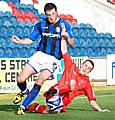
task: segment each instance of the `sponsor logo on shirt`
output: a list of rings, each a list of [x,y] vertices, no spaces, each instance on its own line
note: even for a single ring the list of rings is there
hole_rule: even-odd
[[[46,37],[59,38],[61,38],[59,34],[51,33],[45,33],[45,32],[41,34],[45,37]]]

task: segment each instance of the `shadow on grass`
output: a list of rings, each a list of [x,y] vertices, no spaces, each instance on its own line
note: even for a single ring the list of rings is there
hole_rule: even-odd
[[[67,111],[93,111],[91,109],[79,108],[75,107],[77,108],[73,108],[69,107],[68,106]]]
[[[0,111],[6,111],[7,112],[12,111],[16,111],[19,106],[20,105],[0,105]],[[91,109],[79,108],[75,107],[77,108],[68,107],[67,110],[68,111],[93,111]],[[28,110],[27,112],[31,113]],[[32,113],[36,113],[37,112],[32,112]],[[51,114],[51,113],[50,112],[50,114]]]
[[[11,111],[15,111],[19,106],[20,105],[0,105],[0,111],[7,111],[7,112]]]

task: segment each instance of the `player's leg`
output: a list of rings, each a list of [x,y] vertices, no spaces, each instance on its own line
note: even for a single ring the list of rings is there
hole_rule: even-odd
[[[71,88],[69,84],[56,84],[49,89],[49,90],[44,93],[44,96],[49,98],[56,94],[61,94],[62,95],[66,93],[71,91]]]
[[[30,59],[30,61],[26,64],[24,68],[20,74],[18,78],[17,83],[18,86],[21,91],[19,94],[17,94],[13,102],[16,104],[20,102],[21,101],[23,96],[24,96],[24,94],[28,93],[28,91],[26,87],[26,79],[29,77],[31,77],[29,76],[40,71],[41,67],[38,63],[38,59],[37,58],[41,57],[39,56],[39,52],[36,52]]]
[[[48,91],[44,93],[44,96],[50,96],[58,93],[59,94],[65,94],[66,92],[70,92],[71,91],[71,87],[70,84],[71,86],[70,82],[70,78],[68,77],[71,76],[67,74],[69,73],[67,73],[69,70],[66,72],[64,69],[64,71],[61,78],[58,82],[58,83],[51,87]]]
[[[65,108],[68,106],[75,97],[81,95],[85,95],[85,94],[84,90],[80,90],[82,91],[75,91],[69,92],[62,97],[63,102],[64,106],[64,112],[66,109]],[[63,112],[63,109],[62,110]]]
[[[27,89],[26,80],[30,75],[36,73],[34,69],[30,66],[28,65],[29,64],[25,65],[24,69],[22,71],[19,76],[17,81],[17,85],[21,91],[21,92],[16,95],[13,101],[14,104],[16,104],[20,102],[21,102],[22,98],[29,93],[29,90]]]
[[[63,95],[62,100],[63,100],[63,104],[65,105],[63,107],[61,111],[61,112],[66,112],[66,107],[69,103],[71,103],[72,100],[76,97],[76,94],[73,91],[72,92],[67,92],[65,93],[66,89],[65,89],[66,87],[63,86],[64,89],[61,88],[60,90],[62,89],[62,91],[64,90],[64,92],[63,93],[65,93],[65,94]],[[53,86],[47,92],[44,93],[44,97],[46,97],[46,103],[48,101],[48,99],[52,98],[54,95],[59,93],[59,91],[57,92],[57,89],[54,88],[58,86],[56,86],[57,84],[56,84],[55,87]],[[58,90],[59,90],[59,89]],[[65,90],[64,89],[65,89]]]
[[[28,63],[30,64],[35,67],[34,68],[37,72],[41,71],[38,77],[38,78],[35,83],[34,86],[25,99],[20,107],[24,109],[26,109],[27,106],[35,99],[38,94],[40,90],[42,85],[43,85],[44,81],[45,81],[51,77],[57,68],[56,64],[57,65],[59,61],[58,60],[57,61],[55,57],[45,54],[41,52],[37,52],[32,62],[32,60]],[[42,67],[39,67],[40,66]]]
[[[24,113],[24,112],[27,107],[27,105],[28,107],[30,103],[35,99],[38,94],[40,90],[42,85],[43,85],[44,81],[45,81],[50,77],[52,76],[52,73],[47,70],[43,70],[39,75],[38,78],[35,83],[33,88],[32,89],[28,94],[22,103],[22,105],[18,108],[17,113],[17,114],[22,115],[24,114],[21,114],[20,110],[22,110],[22,113]]]
[[[31,112],[34,111],[40,113],[46,113],[46,110],[47,106],[38,104],[39,103],[34,103],[30,105],[29,105],[26,110]]]

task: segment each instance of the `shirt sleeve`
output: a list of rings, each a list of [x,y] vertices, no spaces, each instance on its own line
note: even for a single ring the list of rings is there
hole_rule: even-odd
[[[40,22],[36,24],[33,29],[31,33],[28,37],[29,38],[34,41],[35,41],[39,38],[40,32],[40,25],[41,27],[40,23]]]
[[[66,31],[71,39],[73,39],[73,35],[71,27],[71,25],[66,21],[65,23],[66,27]]]
[[[96,97],[92,89],[92,86],[89,84],[87,88],[88,89],[85,89],[86,96],[87,96],[89,101],[94,100],[96,100]]]
[[[66,67],[70,67],[72,63],[73,64],[74,63],[71,58],[69,54],[70,53],[66,53],[63,55],[64,63],[65,68]]]

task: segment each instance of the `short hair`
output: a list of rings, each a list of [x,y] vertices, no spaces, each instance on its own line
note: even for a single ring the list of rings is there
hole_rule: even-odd
[[[54,8],[57,12],[57,6],[53,3],[46,3],[46,5],[44,7],[44,12],[46,13],[47,10],[52,10]]]
[[[94,69],[94,62],[93,61],[88,59],[89,60],[85,60],[82,64],[83,64],[88,61],[89,62],[91,63],[93,67],[92,70]]]

